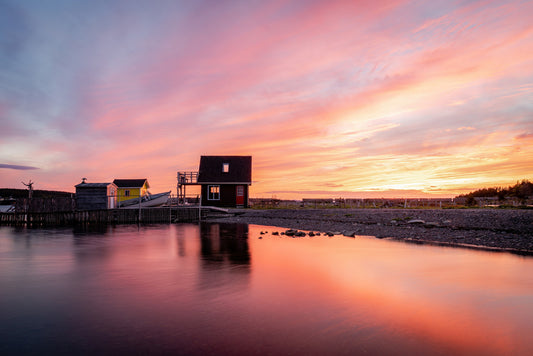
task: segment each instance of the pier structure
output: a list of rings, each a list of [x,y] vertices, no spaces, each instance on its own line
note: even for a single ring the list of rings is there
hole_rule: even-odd
[[[186,186],[199,185],[198,179],[199,171],[185,171],[183,172],[177,172],[177,184],[178,200],[178,204],[184,204],[186,201]]]
[[[83,224],[133,224],[140,223],[144,224],[163,223],[195,222],[205,220],[213,217],[224,216],[228,214],[227,210],[214,207],[174,206],[168,206],[166,207],[158,207],[142,208],[141,210],[133,209],[108,209],[77,211],[77,210],[57,212],[24,212],[0,213],[0,225],[22,225],[35,227],[38,226],[63,226]]]

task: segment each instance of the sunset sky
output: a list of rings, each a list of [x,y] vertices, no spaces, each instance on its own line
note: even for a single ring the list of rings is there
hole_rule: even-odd
[[[109,182],[116,178],[148,178],[152,193],[176,189],[176,171],[197,171],[200,155],[253,155],[252,197],[305,198],[381,196],[453,196],[482,187],[514,185],[518,179],[533,179],[533,1],[362,1],[356,0],[244,1],[107,1],[0,0],[0,187],[25,188],[20,181],[35,181],[34,189],[73,191],[83,176],[90,182]]]

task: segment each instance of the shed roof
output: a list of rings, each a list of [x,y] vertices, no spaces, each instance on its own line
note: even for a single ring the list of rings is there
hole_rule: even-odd
[[[105,188],[112,184],[115,185],[112,183],[87,183],[83,182],[74,186],[76,187],[74,188]]]
[[[251,184],[252,160],[252,156],[201,156],[199,170],[198,183],[230,183]],[[224,164],[228,164],[228,171],[224,173],[223,166]]]
[[[112,182],[115,184],[120,188],[142,188],[146,182],[147,189],[148,188],[150,188],[149,183],[148,185],[147,179],[116,179]]]

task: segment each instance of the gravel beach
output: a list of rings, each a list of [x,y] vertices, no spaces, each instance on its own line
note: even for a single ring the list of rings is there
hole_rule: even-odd
[[[335,232],[349,236],[365,235],[413,242],[505,251],[527,255],[533,255],[533,210],[529,209],[276,209],[266,210],[244,209],[231,209],[233,216],[215,219],[210,221],[244,223],[320,232]]]

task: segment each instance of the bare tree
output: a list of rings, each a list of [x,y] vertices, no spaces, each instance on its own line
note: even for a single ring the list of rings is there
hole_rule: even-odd
[[[34,182],[31,181],[31,180],[27,183],[22,182],[22,184],[28,187],[29,192],[29,196],[28,196],[30,200],[32,198],[33,190],[33,186]]]

